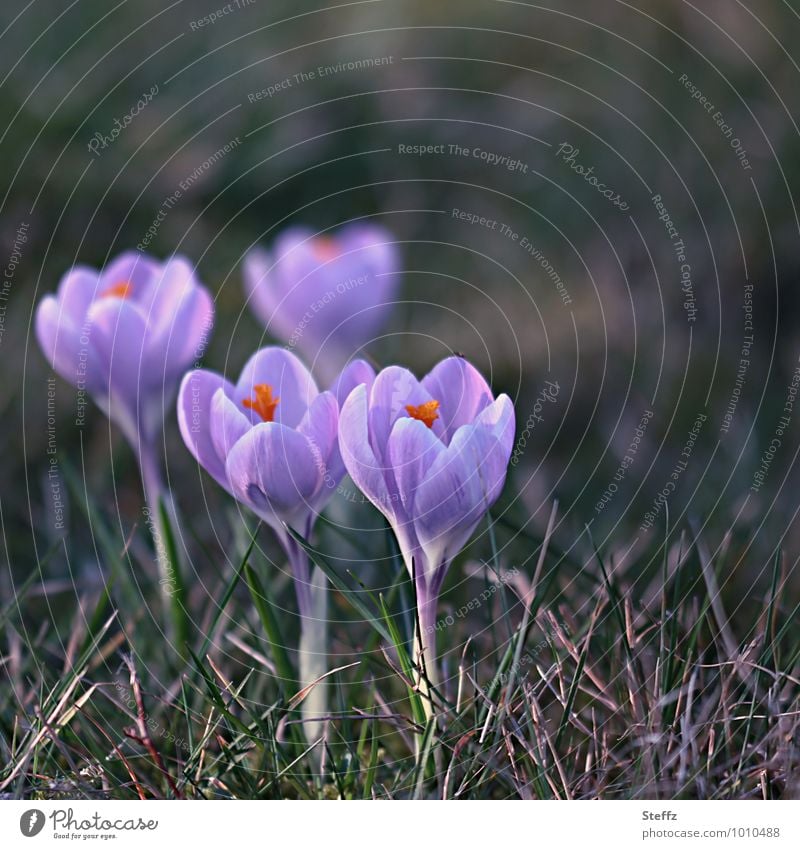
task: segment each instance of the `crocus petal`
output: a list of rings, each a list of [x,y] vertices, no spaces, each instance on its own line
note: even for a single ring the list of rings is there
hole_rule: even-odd
[[[434,567],[445,566],[466,543],[483,515],[498,498],[504,484],[513,441],[514,425],[513,405],[507,396],[501,395],[473,425],[462,426],[455,434],[449,447],[439,455],[418,487],[414,504],[415,530],[430,562]]]
[[[184,300],[197,286],[194,266],[184,257],[177,255],[171,257],[151,271],[149,284],[137,299],[149,321],[154,324],[159,331],[169,326],[176,315]]]
[[[462,357],[453,356],[441,361],[421,382],[430,396],[440,402],[439,418],[433,425],[434,429],[448,445],[456,430],[463,425],[471,423],[480,412],[492,402],[493,398],[491,390],[481,374],[468,362]]]
[[[272,526],[284,521],[301,531],[304,526],[302,518],[308,515],[310,502],[321,483],[322,477],[309,443],[305,436],[292,429],[274,422],[256,425],[236,443],[227,458],[226,469],[232,493]]]
[[[80,326],[76,325],[70,317],[64,314],[60,302],[52,296],[45,296],[37,307],[35,325],[37,339],[47,361],[58,374],[74,386],[82,386],[88,391],[94,393],[103,392],[103,382],[98,377],[99,370],[95,351]]]
[[[214,314],[213,300],[205,288],[193,285],[185,291],[183,296],[174,306],[174,311],[163,313],[162,326],[156,331],[160,339],[152,344],[152,356],[163,369],[164,380],[170,381],[181,375],[191,363],[201,358],[213,326]]]
[[[105,391],[112,397],[112,406],[121,403],[134,418],[138,418],[137,411],[148,384],[153,377],[150,364],[145,361],[147,328],[145,318],[139,309],[130,301],[118,298],[109,298],[94,301],[87,315],[90,325],[88,336],[97,354],[97,361],[101,365]]]
[[[229,396],[224,387],[219,387],[212,397],[211,403],[210,424],[211,439],[217,456],[223,460],[227,457],[233,447],[252,427],[250,420],[233,401]]]
[[[399,252],[390,233],[381,226],[359,222],[343,227],[337,237],[343,253],[354,255],[360,260],[369,271],[377,276],[387,275],[396,271],[400,264]],[[391,285],[390,281],[385,281],[383,287]]]
[[[380,512],[388,518],[394,518],[394,501],[390,496],[385,479],[382,464],[375,455],[371,447],[368,430],[368,406],[366,385],[359,385],[348,397],[339,413],[339,445],[343,461],[348,473],[358,487]]]
[[[497,439],[504,453],[510,457],[513,446],[515,430],[515,415],[513,403],[506,394],[500,394],[496,400],[486,407],[482,411],[474,420],[474,426],[488,428],[493,436]]]
[[[246,254],[243,263],[243,275],[247,297],[247,301],[270,334],[283,340],[288,344],[294,346],[302,329],[300,325],[308,305],[304,306],[302,312],[298,313],[285,302],[288,287],[291,283],[290,279],[278,273],[271,254],[260,248],[254,248]]]
[[[312,447],[316,461],[326,484],[325,488],[330,496],[343,475],[344,470],[338,448],[338,428],[339,406],[332,392],[323,392],[315,398],[297,429],[301,433],[306,436]]]
[[[61,278],[58,289],[58,301],[63,315],[72,320],[79,329],[85,320],[86,314],[91,303],[101,292],[101,283],[98,273],[92,269],[84,266],[75,266]]]
[[[414,515],[415,511],[414,502],[417,489],[426,474],[445,447],[433,431],[422,422],[411,418],[400,418],[395,423],[388,441],[387,458],[393,472],[400,501],[407,515]]]
[[[392,366],[382,370],[375,379],[370,393],[369,414],[369,427],[370,443],[376,456],[383,458],[386,444],[395,421],[399,418],[408,416],[406,405],[419,405],[432,400],[414,375],[406,369],[398,366]]]
[[[317,396],[319,391],[313,377],[298,358],[290,352],[278,347],[267,347],[256,352],[246,364],[236,385],[236,398],[239,403],[252,396],[254,385],[265,384],[270,386],[274,397],[281,398],[276,408],[274,421],[293,429],[300,423],[313,399]],[[260,423],[257,414],[251,411],[250,416],[254,424]]]
[[[358,359],[350,362],[334,381],[331,390],[334,394],[340,407],[341,407],[354,388],[361,384],[365,384],[369,392],[375,379],[375,371],[369,363],[362,359]]]
[[[211,413],[214,396],[220,388],[230,398],[234,393],[234,386],[220,375],[206,370],[196,370],[187,374],[182,380],[178,395],[178,419],[181,435],[189,450],[198,462],[223,488],[230,491],[224,463],[224,457],[220,456],[215,447],[211,430]]]
[[[331,234],[316,234],[307,228],[291,227],[280,234],[269,254],[258,248],[248,252],[242,267],[249,301],[269,332],[279,337],[291,347],[300,349],[315,371],[326,378],[332,377],[345,361],[371,339],[388,314],[399,282],[399,262],[398,253],[390,234],[377,225],[357,222]]]
[[[137,301],[141,300],[145,301],[150,298],[155,282],[161,271],[161,264],[150,257],[137,251],[126,251],[116,257],[102,270],[100,282],[95,297],[101,296],[106,289],[121,284],[131,284],[130,298]]]
[[[464,446],[454,440],[454,443],[440,454],[416,492],[414,522],[416,534],[426,554],[428,578],[433,578],[432,572],[446,566],[450,560],[465,544],[486,508],[482,495],[482,489],[476,466],[472,459],[472,444],[463,451]]]

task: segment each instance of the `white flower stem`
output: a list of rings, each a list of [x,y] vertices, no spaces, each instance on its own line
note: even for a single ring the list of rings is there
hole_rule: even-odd
[[[328,583],[326,576],[317,568],[313,568],[309,576],[308,595],[308,609],[301,612],[301,630],[299,648],[299,681],[301,688],[308,686],[325,674],[328,670],[328,632],[327,609]],[[301,705],[301,714],[305,736],[309,743],[317,742],[325,733],[326,723],[324,719],[328,710],[328,681],[323,681],[316,684],[307,695]]]
[[[282,539],[288,555],[293,574],[300,618],[300,638],[298,650],[298,682],[302,690],[316,681],[328,671],[328,616],[327,607],[328,581],[323,572],[312,564],[305,548],[286,534]],[[307,694],[300,706],[303,730],[307,741],[311,744],[318,742],[325,732],[328,707],[328,681],[323,681],[316,684]],[[319,745],[316,761],[321,764],[322,749]],[[307,539],[311,527],[305,529]]]
[[[425,715],[428,720],[437,714],[435,705],[437,697],[434,691],[439,685],[437,670],[436,639],[436,599],[428,599],[418,598],[418,613],[419,621],[414,633],[413,659],[418,668],[417,678],[416,682],[422,699]]]

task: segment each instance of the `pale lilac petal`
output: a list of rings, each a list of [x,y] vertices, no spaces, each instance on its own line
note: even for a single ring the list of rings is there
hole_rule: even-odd
[[[334,381],[331,390],[335,395],[340,407],[357,385],[364,384],[369,392],[375,379],[375,371],[369,363],[362,359],[358,359],[350,362]]]
[[[343,473],[343,468],[338,449],[338,428],[339,408],[333,393],[325,391],[315,398],[297,429],[301,434],[305,435],[312,446],[316,460],[324,476],[333,477],[339,473],[339,480],[334,480],[333,487],[337,485]]]
[[[176,255],[166,260],[163,264],[154,266],[151,270],[147,286],[138,294],[134,289],[134,297],[140,305],[150,324],[160,333],[172,325],[185,299],[195,290],[199,288],[194,265],[182,256]]]
[[[338,237],[342,251],[353,256],[364,265],[366,271],[377,276],[388,275],[397,272],[400,266],[400,258],[397,246],[391,233],[378,225],[358,222],[342,228]],[[395,285],[395,281],[387,280],[380,283],[385,290]]]
[[[35,325],[37,339],[47,361],[58,374],[74,386],[86,389],[89,393],[103,391],[103,382],[98,365],[95,351],[80,326],[75,324],[70,317],[65,315],[58,300],[52,296],[45,296],[37,307]]]
[[[213,327],[214,315],[214,304],[209,292],[203,287],[194,285],[186,290],[182,298],[174,304],[174,314],[162,313],[161,326],[157,331],[160,338],[152,343],[153,359],[157,361],[162,369],[166,381],[177,379],[192,363],[198,361],[203,354]]]
[[[93,269],[83,266],[75,266],[61,278],[58,288],[58,301],[63,315],[72,320],[79,329],[83,324],[89,307],[94,299],[101,293],[102,285],[98,273]]]
[[[217,456],[224,461],[237,441],[245,435],[253,426],[241,408],[235,404],[224,387],[219,387],[211,398],[210,424],[211,438]]]
[[[473,448],[479,439],[469,439],[469,445],[460,444],[463,440],[455,438],[452,445],[440,454],[417,489],[415,503],[414,524],[417,535],[426,555],[429,568],[435,570],[447,565],[450,559],[461,550],[488,506],[483,499],[481,482],[473,457]]]
[[[331,234],[315,234],[307,228],[293,226],[279,235],[270,254],[257,249],[249,252],[243,266],[245,282],[254,309],[269,331],[289,345],[302,351],[316,373],[329,377],[351,356],[372,339],[389,314],[399,282],[399,256],[390,234],[377,225],[356,223]]]
[[[492,403],[483,409],[481,413],[475,418],[474,426],[488,428],[493,436],[498,440],[503,451],[510,457],[513,446],[515,431],[515,413],[513,403],[506,394],[502,394]]]
[[[349,475],[365,496],[387,517],[394,517],[394,501],[390,496],[381,462],[376,457],[371,448],[368,430],[368,408],[366,387],[361,385],[355,388],[343,405],[339,415],[339,445],[343,461]]]
[[[289,227],[281,233],[275,241],[274,250],[275,266],[284,280],[301,280],[308,277],[326,261],[325,251],[320,249],[323,244],[335,249],[335,243],[332,237],[317,237],[311,229],[304,227]]]
[[[274,525],[277,520],[286,522],[299,529],[303,527],[302,519],[308,515],[311,502],[323,482],[309,443],[305,436],[294,430],[273,422],[256,425],[236,443],[227,458],[226,471],[232,492],[236,498],[249,506],[266,521]]]
[[[441,361],[422,381],[425,390],[440,403],[439,418],[434,424],[434,430],[441,436],[445,443],[449,443],[456,430],[463,425],[471,423],[479,413],[493,401],[493,395],[482,375],[462,357],[453,356]]]
[[[388,438],[395,421],[401,417],[408,417],[407,405],[417,406],[431,400],[431,396],[427,393],[413,374],[406,369],[398,366],[391,366],[382,370],[375,379],[370,393],[369,414],[369,429],[370,443],[376,456],[383,459]]]
[[[161,272],[162,265],[150,256],[136,251],[126,251],[116,257],[103,268],[96,297],[100,297],[108,289],[121,284],[131,284],[130,296],[133,300],[146,302],[151,297],[155,282]]]
[[[285,295],[284,278],[275,272],[272,256],[261,248],[254,248],[246,254],[243,264],[243,275],[247,297],[247,301],[267,330],[273,335],[290,344],[292,343],[291,337],[301,317],[288,315],[288,309],[281,309]]]
[[[465,545],[481,518],[497,500],[503,488],[513,442],[514,426],[513,405],[507,396],[501,395],[475,424],[462,426],[454,435],[450,445],[431,466],[417,490],[414,515],[417,534],[432,564],[445,564]]]
[[[155,385],[149,363],[146,359],[147,324],[141,311],[130,300],[117,298],[107,298],[94,301],[87,315],[90,325],[88,336],[98,355],[98,361],[103,365],[106,390],[118,393],[130,402],[132,410],[136,407],[145,382]]]
[[[274,421],[292,428],[296,427],[303,418],[310,404],[319,393],[317,386],[312,376],[299,359],[290,352],[278,347],[266,347],[255,353],[246,364],[236,385],[236,400],[240,402],[253,396],[253,387],[260,384],[270,385],[274,397],[279,397],[280,401],[275,411]],[[259,423],[261,418],[252,410],[250,414],[251,421],[255,424]]]
[[[406,515],[415,515],[415,498],[418,487],[428,471],[445,447],[431,429],[421,421],[411,418],[401,418],[396,421],[389,438],[387,449],[387,459],[392,470],[400,503]]]
[[[234,395],[234,386],[219,374],[205,370],[196,370],[187,374],[182,380],[178,395],[178,421],[181,434],[189,450],[202,467],[224,488],[230,491],[225,469],[224,458],[218,453],[214,444],[211,428],[212,403],[215,395],[220,389],[230,398]]]

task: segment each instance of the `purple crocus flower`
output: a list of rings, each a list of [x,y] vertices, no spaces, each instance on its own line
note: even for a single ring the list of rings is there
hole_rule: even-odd
[[[184,376],[178,395],[178,420],[185,443],[200,465],[228,492],[272,527],[287,555],[293,575],[301,620],[301,639],[299,653],[301,686],[307,686],[326,672],[326,579],[311,566],[306,550],[287,531],[286,524],[308,540],[315,521],[345,474],[338,444],[339,403],[357,384],[371,385],[375,373],[365,361],[352,361],[328,391],[320,392],[311,374],[294,354],[279,347],[266,347],[251,356],[235,385],[214,372],[199,369]],[[302,705],[309,742],[318,739],[322,725],[308,720],[326,714],[324,686],[318,684]]]
[[[141,474],[165,600],[172,616],[172,628],[178,651],[182,653],[188,625],[179,595],[178,564],[167,561],[161,506],[175,519],[173,506],[168,492],[163,490],[157,443],[166,410],[170,405],[182,373],[202,355],[213,325],[214,311],[212,297],[196,278],[193,265],[178,255],[161,262],[138,252],[125,252],[99,271],[78,265],[62,277],[56,296],[44,296],[36,311],[36,333],[41,348],[54,370],[81,392],[86,392],[122,431],[136,455]]]
[[[438,364],[421,382],[406,369],[395,366],[382,370],[371,386],[358,386],[345,401],[340,414],[339,437],[344,464],[357,486],[388,520],[394,532],[406,564],[415,581],[421,633],[417,640],[428,679],[434,682],[436,603],[448,566],[469,539],[483,515],[497,499],[503,487],[513,444],[515,424],[513,403],[506,394],[496,398],[479,372],[461,357],[449,357]]]
[[[339,402],[359,383],[371,384],[375,373],[365,361],[354,361],[344,370],[330,391],[320,392],[312,375],[294,354],[279,347],[265,347],[254,354],[246,364],[236,384],[209,370],[195,370],[186,375],[181,384],[178,400],[178,421],[186,446],[204,469],[227,491],[271,526],[288,549],[294,545],[285,524],[307,538],[319,513],[334,493],[345,472],[338,446]]]
[[[161,430],[163,418],[182,374],[202,353],[214,322],[213,299],[197,279],[192,264],[178,255],[161,262],[138,252],[125,252],[100,271],[77,265],[62,278],[56,295],[44,296],[36,311],[36,333],[43,352],[56,372],[80,390],[85,390],[121,429],[137,453],[150,447]]]
[[[399,281],[399,253],[390,234],[380,226],[369,223],[353,223],[342,228],[332,236],[317,236],[307,228],[291,227],[278,237],[271,252],[257,248],[247,253],[243,270],[248,299],[257,315],[271,334],[292,349],[299,349],[315,371],[328,380],[383,326],[395,297]]]

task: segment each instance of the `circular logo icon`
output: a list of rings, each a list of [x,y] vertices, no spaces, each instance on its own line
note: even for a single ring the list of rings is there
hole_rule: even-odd
[[[35,809],[30,809],[22,814],[20,821],[20,829],[22,834],[28,837],[32,837],[38,835],[43,829],[45,822],[45,815],[41,810]]]

